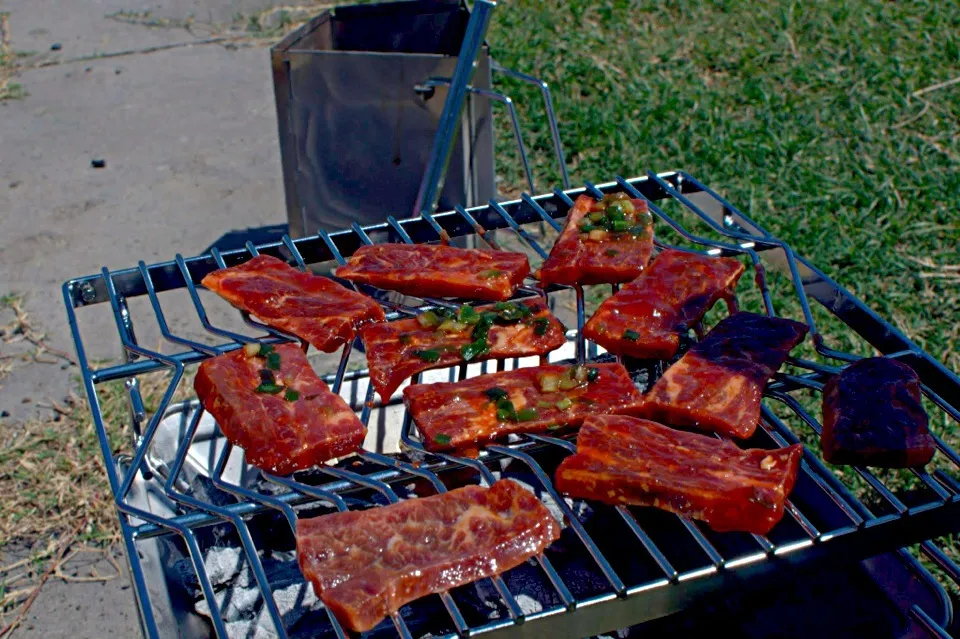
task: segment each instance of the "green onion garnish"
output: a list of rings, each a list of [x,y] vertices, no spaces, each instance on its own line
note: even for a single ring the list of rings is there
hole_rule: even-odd
[[[284,395],[285,400],[290,401],[296,401],[299,397],[299,392],[295,390],[291,389],[287,389]]]
[[[629,229],[630,234],[636,236],[640,236],[646,234],[647,230],[646,226],[639,224],[634,226]]]
[[[271,354],[275,352],[274,346],[267,344],[261,344],[258,354],[258,356],[262,357],[266,357]]]
[[[570,398],[566,397],[556,403],[556,408],[560,410],[568,410],[573,404],[573,402]]]
[[[480,277],[484,279],[490,279],[502,276],[504,272],[496,269],[491,269],[481,273]]]
[[[623,220],[613,220],[610,225],[610,229],[614,232],[623,232],[629,230],[631,227],[630,222]]]
[[[495,402],[508,397],[508,393],[504,390],[497,387],[493,387],[483,392],[490,400]]]
[[[489,344],[484,337],[484,339],[474,341],[461,347],[460,352],[464,360],[468,362],[476,358],[489,352]]]
[[[447,445],[451,443],[451,436],[447,434],[441,433],[436,435],[435,435],[433,439],[435,443],[442,445]]]
[[[553,424],[549,426],[548,426],[546,430],[549,431],[553,431],[558,430],[564,427],[564,424]]]
[[[440,353],[438,350],[430,349],[424,350],[417,350],[413,351],[413,355],[427,362],[433,363],[438,361],[440,358]]]
[[[596,225],[589,223],[585,223],[587,224],[584,224],[579,227],[580,231],[584,233],[588,233],[598,227],[594,226]]]
[[[272,394],[276,394],[285,388],[282,386],[277,384],[261,383],[254,391],[258,393]]]
[[[637,341],[641,335],[638,332],[632,329],[628,329],[623,332],[622,338],[631,341]]]
[[[550,324],[550,319],[546,317],[542,317],[534,320],[533,322],[535,335],[540,336],[544,336],[548,332]]]
[[[599,377],[600,371],[598,368],[588,368],[587,381],[592,382],[596,381]]]
[[[275,371],[280,370],[281,364],[280,358],[280,354],[274,351],[270,353],[266,356],[266,367],[271,370]]]
[[[522,409],[517,412],[517,417],[518,421],[523,422],[532,421],[538,418],[539,414],[535,408],[526,407]]]
[[[471,325],[477,324],[480,320],[480,315],[474,308],[469,305],[464,305],[459,309],[457,318],[460,323]]]
[[[417,317],[419,324],[424,327],[427,328],[438,326],[442,321],[434,311],[426,311]]]

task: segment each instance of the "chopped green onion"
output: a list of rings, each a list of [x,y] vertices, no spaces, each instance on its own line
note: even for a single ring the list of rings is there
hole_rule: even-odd
[[[481,273],[480,277],[484,279],[490,279],[502,276],[504,272],[496,269],[491,269]]]
[[[599,222],[603,219],[605,215],[603,211],[596,211],[598,212],[593,212],[589,214],[588,218],[593,222]]]
[[[556,408],[560,410],[567,410],[573,405],[573,401],[570,398],[566,397],[556,403]]]
[[[262,357],[266,357],[275,351],[274,346],[267,344],[261,344],[258,355]]]
[[[447,434],[441,433],[436,435],[435,435],[433,439],[435,443],[442,445],[448,445],[451,441],[451,437]]]
[[[614,257],[618,255],[619,251],[618,251],[614,249],[609,249],[605,251],[605,255],[609,257]]]
[[[266,367],[271,370],[280,370],[281,364],[280,358],[280,354],[275,351],[266,356]]]
[[[517,421],[517,412],[513,404],[509,399],[502,398],[496,401],[497,410],[496,414],[499,421]]]
[[[565,375],[560,378],[559,385],[559,390],[570,390],[576,388],[581,384],[577,380],[571,377]]]
[[[584,233],[588,233],[593,230],[597,228],[594,224],[589,223],[585,223],[587,224],[584,224],[579,227],[580,231]]]
[[[618,203],[615,203],[608,207],[607,206],[605,213],[608,218],[614,221],[621,220],[625,220],[625,213],[622,206]]]
[[[537,410],[533,408],[528,407],[522,409],[517,412],[517,417],[518,421],[523,422],[532,421],[538,418],[539,414]]]
[[[554,408],[557,404],[554,402],[547,401],[543,400],[539,400],[537,404],[538,409],[539,408]]]
[[[468,325],[457,321],[454,319],[445,319],[437,329],[440,331],[451,333],[457,333],[462,331],[467,328]]]
[[[628,231],[631,227],[630,221],[622,220],[614,220],[610,225],[612,232],[623,232]]]
[[[474,341],[461,347],[460,352],[464,360],[468,362],[476,358],[489,352],[490,344],[484,339]]]
[[[425,328],[435,327],[440,325],[442,321],[434,311],[427,311],[416,317],[420,325]]]
[[[564,427],[566,425],[564,424],[553,424],[549,426],[548,426],[546,430],[549,431],[553,431],[558,430]]]
[[[637,341],[641,335],[638,332],[632,329],[628,329],[623,332],[622,338],[631,341]]]
[[[458,312],[458,322],[469,325],[475,325],[480,321],[481,317],[479,313],[470,305],[463,305]]]
[[[504,390],[497,387],[493,387],[483,392],[491,401],[498,401],[504,399],[508,397],[508,393]]]
[[[587,381],[592,382],[596,381],[599,377],[600,371],[598,368],[588,368]]]
[[[533,324],[534,326],[534,331],[535,335],[540,336],[544,336],[548,332],[550,324],[550,319],[546,317],[542,317],[534,320]]]
[[[558,391],[560,386],[561,378],[559,375],[553,374],[545,374],[539,378],[541,390],[546,393]]]
[[[254,391],[258,393],[276,394],[280,392],[284,387],[280,385],[276,384],[261,383]]]
[[[638,236],[645,235],[647,231],[647,226],[640,224],[630,227],[629,231],[631,235]]]
[[[299,392],[295,390],[291,389],[287,389],[284,396],[285,400],[290,401],[296,401],[299,397]]]
[[[427,362],[433,363],[436,362],[440,359],[440,351],[433,349],[429,349],[425,350],[417,350],[413,351],[413,355]]]

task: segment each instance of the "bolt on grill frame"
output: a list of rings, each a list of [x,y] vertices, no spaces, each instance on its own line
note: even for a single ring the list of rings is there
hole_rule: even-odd
[[[639,177],[545,194],[401,220],[390,216],[385,223],[302,238],[224,252],[212,249],[209,254],[113,271],[72,279],[63,285],[63,294],[84,383],[118,511],[145,635],[162,635],[137,545],[150,538],[175,535],[182,540],[207,603],[215,636],[228,637],[197,533],[213,524],[233,527],[253,574],[268,618],[279,638],[289,636],[250,528],[259,516],[277,511],[295,531],[297,508],[324,504],[339,511],[349,508],[345,498],[364,490],[389,503],[400,499],[394,487],[417,479],[441,493],[448,488],[443,480],[457,470],[471,470],[483,484],[494,480],[493,467],[508,462],[527,471],[563,515],[579,553],[592,563],[605,588],[597,595],[577,596],[547,551],[532,561],[553,591],[553,604],[526,615],[502,575],[490,579],[506,616],[476,626],[467,621],[453,593],[440,594],[452,635],[581,636],[637,623],[680,610],[690,598],[752,576],[760,578],[784,566],[833,556],[864,557],[957,530],[960,512],[960,456],[935,434],[939,458],[950,470],[910,470],[924,496],[907,503],[867,468],[853,469],[868,489],[869,500],[859,498],[806,446],[797,485],[782,523],[768,536],[738,534],[736,545],[687,518],[675,517],[697,552],[676,556],[644,525],[648,518],[641,510],[621,506],[612,510],[654,570],[639,580],[606,554],[576,511],[554,490],[545,460],[574,451],[571,440],[545,435],[525,435],[507,443],[487,446],[478,461],[424,451],[409,414],[403,418],[399,456],[365,451],[356,458],[364,470],[356,472],[344,466],[324,466],[308,477],[259,474],[275,491],[224,477],[233,447],[225,444],[211,468],[210,479],[218,490],[236,499],[224,505],[193,495],[181,474],[204,412],[196,401],[174,406],[172,400],[188,366],[253,341],[298,341],[241,313],[245,325],[261,334],[255,338],[211,323],[198,291],[198,282],[210,271],[238,264],[261,252],[282,258],[305,271],[310,265],[341,263],[362,244],[384,241],[422,243],[475,234],[493,249],[501,244],[491,233],[505,233],[542,258],[549,253],[532,234],[543,223],[556,232],[577,195],[623,191],[647,201],[660,229],[668,228],[687,244],[713,255],[743,256],[753,265],[763,308],[774,315],[774,300],[765,278],[766,266],[778,267],[790,282],[818,356],[831,364],[793,356],[787,362],[794,373],[780,372],[765,390],[759,445],[776,448],[802,440],[770,406],[771,401],[790,411],[793,420],[819,434],[820,424],[794,395],[799,390],[820,391],[827,378],[857,356],[829,347],[817,327],[809,301],[810,297],[881,352],[911,365],[922,379],[924,394],[950,419],[960,423],[960,380],[833,281],[693,177],[680,171]],[[88,360],[77,318],[78,309],[108,303],[129,362],[96,368]],[[114,380],[125,380],[134,417],[135,446],[132,457],[115,464],[98,398],[98,385]],[[158,294],[183,288],[187,291],[201,326],[219,342],[210,346],[174,333],[168,323]],[[128,299],[146,296],[163,339],[181,349],[170,355],[146,348],[137,341]],[[150,451],[162,420],[179,409],[190,417],[171,464],[157,464]],[[160,516],[134,504],[130,492],[138,477],[160,477],[163,495],[180,509],[176,516]],[[372,296],[384,306],[388,320],[415,315],[435,306],[457,307],[452,300],[422,299],[420,305],[391,301],[374,288],[337,280]],[[575,290],[577,328],[568,332],[578,363],[598,356],[598,347],[582,338],[587,303],[583,287]],[[172,377],[154,414],[148,418],[137,379],[156,371],[169,371]],[[347,371],[354,344],[344,346],[335,373],[323,377],[335,393],[366,379],[366,369]],[[960,569],[929,540],[920,551],[956,580]],[[552,286],[545,290],[530,279],[517,296],[551,298],[571,287]],[[696,233],[665,211],[668,201],[718,240]],[[368,383],[365,397],[352,403],[365,425],[371,420],[373,389]],[[917,606],[910,614],[937,637],[943,625]],[[396,635],[414,637],[402,614],[391,618]],[[519,361],[490,360],[479,365],[481,371],[519,366]],[[327,621],[335,636],[348,637],[331,613]],[[460,380],[469,374],[464,363],[454,373]],[[672,246],[657,239],[657,248]]]

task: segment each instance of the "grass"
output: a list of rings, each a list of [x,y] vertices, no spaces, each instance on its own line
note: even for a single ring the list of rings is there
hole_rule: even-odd
[[[539,76],[551,84],[573,185],[678,168],[695,176],[821,268],[949,368],[960,371],[960,80],[960,2],[891,3],[868,0],[751,3],[733,2],[533,1],[498,8],[488,36],[494,58],[506,66]],[[552,158],[549,131],[539,95],[525,86],[504,80],[499,83],[516,101],[541,190],[561,182]],[[505,191],[520,191],[525,183],[507,121],[497,120],[497,167]],[[870,346],[846,332],[826,311],[814,305],[816,324],[831,346],[863,355],[872,354]],[[803,319],[783,277],[769,277],[778,313]],[[940,412],[930,425],[955,446],[960,442],[960,427]],[[917,481],[905,473],[886,473],[883,480],[900,492],[913,488]],[[741,285],[741,306],[752,310],[760,301],[746,280]],[[862,495],[864,483],[847,469],[836,469]],[[819,416],[819,399],[805,395],[801,401]],[[956,538],[943,540],[953,558],[960,558]],[[811,430],[803,435],[814,451],[820,448]]]
[[[960,84],[914,94],[960,75],[960,3],[847,1],[746,3],[722,2],[538,1],[498,8],[488,38],[497,61],[543,78],[551,83],[573,184],[680,167],[699,178],[830,274],[954,371],[960,369],[960,289],[957,270],[960,258]],[[517,101],[535,157],[540,189],[560,182],[550,155],[549,131],[535,92],[503,81]],[[524,184],[509,130],[501,117],[498,141],[498,170],[509,184]]]

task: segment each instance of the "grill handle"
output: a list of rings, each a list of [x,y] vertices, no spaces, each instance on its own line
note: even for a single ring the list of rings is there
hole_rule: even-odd
[[[462,113],[469,84],[475,71],[476,59],[482,46],[496,2],[488,0],[476,0],[468,22],[449,90],[440,118],[437,131],[429,159],[418,193],[414,210],[415,214],[431,213],[437,204],[441,187],[447,170],[455,136]]]

